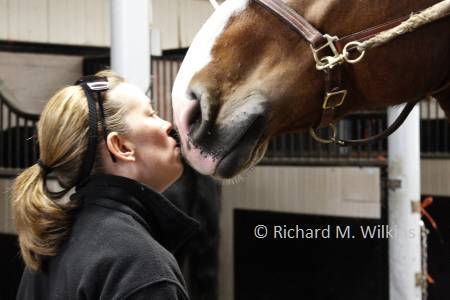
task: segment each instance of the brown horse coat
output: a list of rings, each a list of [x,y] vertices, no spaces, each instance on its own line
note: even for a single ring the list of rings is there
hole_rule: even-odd
[[[206,174],[222,177],[233,177],[257,162],[264,153],[267,143],[272,136],[286,132],[306,129],[316,124],[320,118],[324,87],[324,74],[316,70],[309,45],[302,37],[266,9],[250,0],[227,0],[223,6],[230,6],[239,2],[242,6],[227,18],[226,25],[215,36],[209,53],[210,58],[206,64],[188,76],[186,69],[175,84],[173,102],[176,126],[181,129],[184,153],[193,167]],[[450,18],[446,18],[399,37],[385,45],[367,51],[366,56],[359,64],[343,66],[343,85],[348,92],[346,102],[336,110],[336,120],[355,110],[379,108],[420,99],[450,81]],[[356,0],[341,1],[335,0],[291,0],[288,4],[322,32],[341,37],[423,9],[437,2],[433,0],[366,1]],[[446,92],[436,96],[446,114],[450,116],[450,93]],[[201,46],[201,41],[195,41],[183,64],[189,64]],[[199,103],[196,109],[192,103],[180,99],[184,95]],[[220,18],[220,8],[211,18]],[[207,23],[200,34],[212,25]],[[197,155],[192,150],[202,153]]]

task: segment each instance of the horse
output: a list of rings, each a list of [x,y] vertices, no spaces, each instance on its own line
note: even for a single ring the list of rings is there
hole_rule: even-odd
[[[218,7],[196,35],[176,77],[172,92],[174,123],[180,135],[182,152],[188,163],[200,173],[222,179],[234,178],[251,168],[263,157],[270,139],[275,135],[312,128],[320,124],[327,101],[323,99],[326,83],[312,52],[310,43],[271,10],[254,0],[228,0]],[[440,88],[450,81],[450,18],[444,18],[400,36],[385,44],[367,51],[363,59],[356,64],[344,64],[339,67],[346,98],[332,107],[332,116],[328,122],[333,122],[354,111],[383,108],[403,103],[414,103]],[[344,37],[424,9],[436,4],[437,0],[383,0],[379,1],[361,0],[283,0],[285,4],[320,31],[328,33],[332,36]],[[450,116],[450,94],[446,88],[436,98],[448,117]]]

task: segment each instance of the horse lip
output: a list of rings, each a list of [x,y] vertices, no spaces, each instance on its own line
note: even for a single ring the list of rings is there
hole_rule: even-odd
[[[265,118],[262,116],[258,116],[251,123],[245,132],[236,141],[225,155],[221,158],[216,167],[214,176],[224,178],[231,178],[238,174],[248,162],[257,148],[257,146],[261,140],[264,132]]]
[[[187,145],[200,150],[204,153],[214,157],[219,160],[225,156],[241,141],[243,137],[247,135],[248,131],[259,118],[263,118],[264,114],[254,114],[247,117],[246,121],[232,124],[224,124],[220,125],[206,124],[209,130],[203,130],[202,134],[198,135],[196,134],[195,130],[200,129],[197,127],[190,127],[187,136]]]

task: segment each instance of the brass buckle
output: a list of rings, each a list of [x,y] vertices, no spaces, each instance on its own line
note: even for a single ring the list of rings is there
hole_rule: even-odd
[[[313,56],[316,63],[316,69],[319,70],[330,69],[337,65],[342,63],[344,60],[343,56],[339,53],[334,44],[339,38],[336,36],[331,36],[327,34],[322,35],[327,41],[326,43],[316,49],[311,45],[310,46],[312,50]],[[319,52],[327,48],[329,48],[334,56],[327,56],[319,57]]]
[[[347,94],[347,90],[338,90],[340,91],[332,92],[327,92],[324,98],[324,101],[322,107],[324,109],[333,109],[342,105],[343,104]],[[332,106],[328,105],[328,103],[329,99],[337,95],[341,95],[341,97],[340,101],[336,104]]]

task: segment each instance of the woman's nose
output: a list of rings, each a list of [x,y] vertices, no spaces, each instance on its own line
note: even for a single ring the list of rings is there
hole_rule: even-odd
[[[173,130],[173,124],[170,122],[164,120],[163,123],[164,121],[164,127],[163,127],[165,131],[168,134],[166,135],[170,135],[170,134]]]

